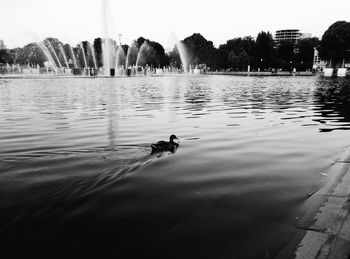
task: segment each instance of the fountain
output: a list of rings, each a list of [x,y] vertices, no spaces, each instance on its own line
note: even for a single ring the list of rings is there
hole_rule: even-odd
[[[146,50],[150,48],[150,47],[147,42],[148,41],[144,41],[140,48],[139,52],[138,53],[136,63],[136,67],[140,66],[139,65],[140,60],[145,51],[148,51]]]
[[[106,0],[102,0],[102,11],[103,23],[104,39],[102,42],[103,63],[104,69],[105,70],[104,73],[108,75],[110,72],[111,65],[110,64],[110,52],[111,48],[109,38],[110,32],[109,34],[108,19],[108,1]]]
[[[148,74],[170,72],[170,73],[183,71],[187,72],[191,71],[187,56],[186,48],[183,42],[176,40],[175,48],[181,60],[182,70],[165,67],[160,68],[158,63],[163,63],[163,61],[155,62],[152,55],[154,51],[150,43],[147,39],[139,46],[136,41],[130,44],[126,50],[125,45],[117,45],[115,40],[111,39],[111,26],[112,22],[109,10],[109,0],[101,0],[103,17],[102,21],[104,37],[93,44],[87,41],[78,43],[75,49],[69,44],[64,45],[57,39],[51,37],[37,43],[44,54],[48,62],[46,62],[47,71],[51,70],[58,74],[70,72],[74,75],[81,75],[84,67],[86,75],[90,75],[87,70],[88,67],[95,68],[93,72],[96,72],[99,68],[104,76],[129,74],[128,75],[144,72],[144,75]],[[77,60],[78,51],[81,59],[80,64]],[[101,60],[104,66],[100,67],[100,60],[96,60],[98,56]],[[146,63],[153,64],[147,67]]]
[[[62,66],[60,61],[52,45],[49,40],[45,40],[45,41],[49,47],[50,50],[51,48],[51,52],[55,55],[54,56],[58,63],[60,69],[62,69]]]
[[[41,50],[42,50],[48,61],[48,63],[47,70],[50,65],[51,65],[53,70],[58,74],[58,69],[48,49],[43,42],[38,42],[40,43],[37,43]]]
[[[85,68],[89,67],[87,66],[87,62],[84,48],[82,43],[82,41],[79,45],[82,51],[83,58],[84,62],[84,66],[85,64],[84,68]]]
[[[132,65],[136,64],[136,61],[138,54],[139,51],[135,44],[135,42],[133,42],[129,47],[127,52],[126,61],[126,67],[127,69]]]
[[[124,66],[125,62],[125,53],[123,47],[119,45],[117,48],[116,57],[116,68],[118,68],[123,64]],[[123,63],[122,61],[123,59]]]
[[[186,46],[185,45],[181,40],[180,42],[174,32],[171,32],[170,38],[171,37],[174,42],[175,40],[175,46],[179,54],[183,69],[185,70],[183,71],[189,73],[190,71],[190,65],[188,60],[189,60]]]
[[[177,41],[176,46],[177,49],[179,53],[182,64],[183,67],[185,72],[190,72],[189,64],[188,59],[187,51],[185,46],[183,42],[181,41]]]
[[[112,39],[108,38],[102,40],[101,44],[103,61],[108,67],[101,67],[102,75],[109,76],[119,75],[154,74],[160,74],[177,72],[181,71],[166,67],[156,69],[155,67],[149,66],[145,66],[147,62],[150,62],[149,57],[149,53],[152,53],[152,47],[146,39],[138,49],[137,42],[135,41],[130,44],[125,52],[123,47],[120,45],[114,45],[117,43]],[[61,43],[54,45],[47,38],[45,40],[37,43],[40,48],[46,57],[48,62],[46,63],[47,71],[51,68],[55,73],[60,74],[72,73],[74,75],[81,75],[82,71],[77,64],[77,62],[74,50],[71,45],[65,46]],[[84,74],[88,75],[92,74],[96,75],[99,68],[95,51],[94,45],[88,41],[84,42],[80,42],[77,46],[79,50],[83,64],[80,67],[84,66]],[[185,45],[179,40],[175,45],[175,47],[181,60],[182,68],[182,72],[199,74],[201,70],[196,67],[191,68],[191,66],[188,61]],[[86,70],[89,66],[94,69],[94,71]],[[109,46],[108,54],[106,52],[106,48],[102,46]],[[70,70],[69,66],[72,67],[72,63],[74,63],[74,69]],[[66,51],[70,52],[70,54],[66,55]],[[62,65],[62,59],[64,62],[64,68]],[[58,52],[54,51],[56,47]],[[109,71],[107,70],[109,65]]]
[[[124,66],[126,61],[125,53],[124,50],[120,44],[117,48],[116,55],[116,59],[115,63],[116,63],[115,67],[118,72],[116,74],[122,75],[123,73]]]
[[[88,41],[88,45],[90,49],[91,55],[93,59],[94,64],[94,68],[97,69],[97,66],[95,53],[93,45],[89,42]]]
[[[66,64],[66,68],[69,69],[69,67],[68,63],[67,58],[64,51],[63,46],[62,44],[59,44],[59,47],[62,54],[65,62]]]
[[[74,65],[74,68],[77,68],[77,63],[74,53],[72,46],[69,44],[68,44],[70,49],[73,61]]]

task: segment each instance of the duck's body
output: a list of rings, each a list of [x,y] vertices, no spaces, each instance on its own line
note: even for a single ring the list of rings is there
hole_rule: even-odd
[[[170,151],[170,152],[174,153],[176,150],[179,144],[175,142],[174,143],[174,139],[178,139],[175,135],[171,135],[170,137],[170,141],[169,142],[165,141],[160,141],[156,143],[151,144],[152,152],[152,154],[158,152]]]

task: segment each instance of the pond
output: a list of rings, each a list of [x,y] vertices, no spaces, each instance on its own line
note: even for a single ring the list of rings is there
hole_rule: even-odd
[[[272,258],[284,249],[301,230],[297,227],[298,221],[308,211],[307,200],[329,180],[328,170],[349,146],[350,128],[350,81],[343,79],[328,79],[317,77],[266,77],[196,76],[176,75],[172,76],[105,78],[0,79],[0,252],[24,257],[30,255],[49,258],[146,258]],[[166,152],[151,154],[150,144],[160,140],[168,140],[173,133],[181,140],[175,153]]]

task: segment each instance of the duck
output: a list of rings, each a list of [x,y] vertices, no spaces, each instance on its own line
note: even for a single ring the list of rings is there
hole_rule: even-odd
[[[168,151],[172,153],[175,153],[179,145],[179,144],[174,141],[175,139],[178,140],[178,139],[174,134],[170,136],[169,141],[170,142],[164,141],[160,141],[156,143],[151,144],[152,151],[151,154],[155,154],[153,153]]]

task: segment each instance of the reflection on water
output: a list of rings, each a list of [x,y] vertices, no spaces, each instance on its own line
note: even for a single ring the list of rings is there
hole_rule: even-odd
[[[304,205],[310,194],[322,186],[328,179],[324,173],[348,145],[345,140],[350,135],[350,82],[342,79],[334,80],[312,77],[266,77],[194,76],[174,76],[107,79],[33,79],[0,81],[0,221],[0,253],[12,253],[24,256],[31,254],[48,258],[95,257],[139,258],[149,256],[157,258],[272,258],[290,242],[299,230],[294,226],[307,210]],[[167,140],[170,134],[176,134],[182,143],[174,153],[168,152],[152,154],[150,144],[161,139]]]
[[[350,107],[350,89],[347,81],[340,79],[331,81],[325,80],[321,82],[317,85],[317,89],[314,94],[315,110],[321,113],[322,117],[314,120],[324,125],[321,127],[319,131],[328,132],[335,130],[346,130],[350,129],[350,113],[349,115]]]

